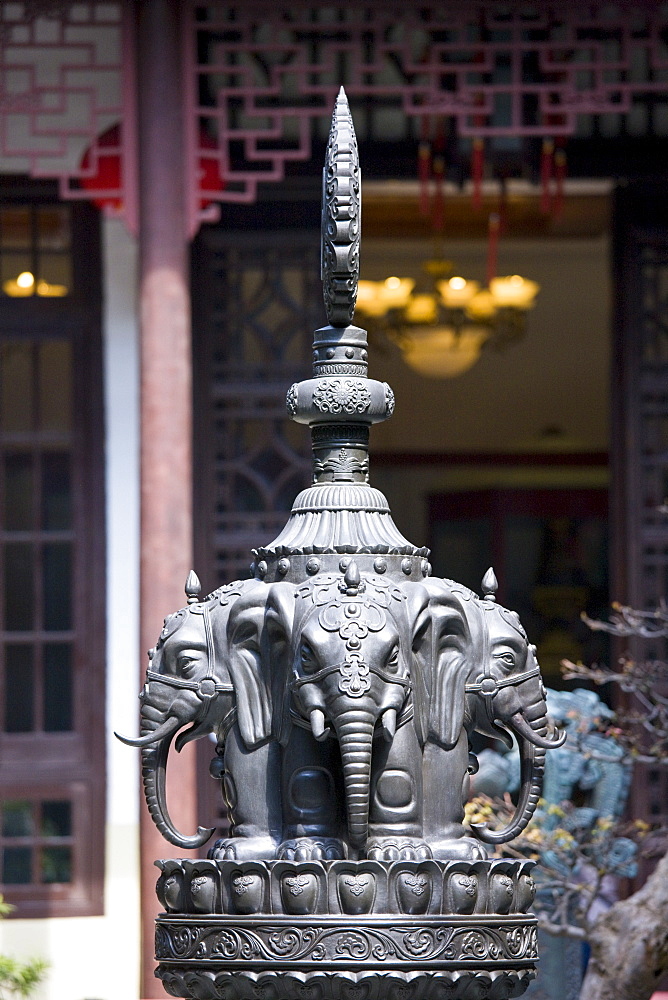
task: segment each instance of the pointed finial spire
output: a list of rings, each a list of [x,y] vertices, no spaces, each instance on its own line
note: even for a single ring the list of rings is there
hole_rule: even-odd
[[[197,603],[202,589],[200,580],[194,570],[191,570],[188,575],[185,585],[185,592],[188,605]]]
[[[482,583],[483,598],[488,601],[495,602],[496,598],[496,592],[498,589],[498,582],[492,566],[490,567],[483,576]]]
[[[312,438],[314,483],[368,483],[368,427],[390,417],[394,408],[394,396],[389,385],[368,378],[367,334],[364,329],[352,325],[359,275],[360,216],[361,196],[357,143],[345,91],[341,88],[335,104],[323,175],[322,236],[322,266],[323,292],[328,324],[315,332],[313,344],[313,379],[294,384],[289,389],[286,400],[288,412],[293,420],[310,425]]]
[[[361,207],[361,180],[356,136],[345,90],[341,86],[335,105],[323,171],[322,236],[322,263],[321,267],[324,300],[328,323],[334,327],[346,327],[352,322],[358,290]]]

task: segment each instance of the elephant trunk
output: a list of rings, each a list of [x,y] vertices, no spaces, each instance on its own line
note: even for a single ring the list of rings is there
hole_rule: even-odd
[[[185,850],[198,849],[212,836],[215,830],[198,827],[196,834],[189,836],[182,835],[175,827],[169,815],[166,798],[166,772],[167,760],[174,733],[174,729],[161,739],[158,735],[163,726],[151,720],[143,708],[142,713],[142,737],[152,735],[151,746],[144,745],[141,752],[142,764],[142,776],[145,798],[150,815],[163,837],[175,846]],[[158,742],[155,747],[156,738]]]
[[[497,844],[508,842],[518,836],[526,827],[534,814],[542,789],[545,755],[545,750],[524,739],[520,741],[521,759],[521,790],[514,814],[507,826],[499,830],[489,830],[486,824],[471,824],[472,830],[484,843]]]
[[[336,729],[342,760],[348,820],[348,831],[351,845],[358,848],[365,844],[368,833],[372,742],[375,723],[375,718],[368,712],[361,710],[348,710],[336,719]]]
[[[534,814],[542,789],[545,755],[545,750],[556,748],[562,745],[566,738],[566,733],[559,734],[556,730],[552,739],[548,737],[548,722],[545,703],[542,696],[526,707],[525,713],[518,711],[511,716],[507,723],[517,735],[521,754],[521,789],[514,815],[506,827],[495,831],[488,830],[485,824],[472,824],[475,834],[485,842],[493,844],[504,843],[513,839],[525,829]]]
[[[560,734],[556,729],[553,738],[547,738],[547,721],[545,716],[529,723],[521,712],[517,712],[510,718],[509,723],[516,732],[525,740],[542,749],[553,749],[562,746],[567,737],[566,730]]]

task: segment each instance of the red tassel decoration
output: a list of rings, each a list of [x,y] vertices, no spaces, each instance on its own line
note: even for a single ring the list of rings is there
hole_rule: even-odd
[[[551,206],[551,192],[550,188],[552,176],[554,145],[552,139],[544,139],[542,146],[540,175],[541,183],[541,200],[540,204],[541,212],[545,214],[549,214]]]
[[[479,210],[482,206],[482,183],[484,168],[484,142],[482,138],[473,138],[471,170],[473,188],[472,197],[473,209]]]
[[[442,232],[444,225],[444,182],[445,164],[443,156],[439,155],[433,157],[433,175],[435,183],[433,204],[432,209],[432,226],[435,232]]]

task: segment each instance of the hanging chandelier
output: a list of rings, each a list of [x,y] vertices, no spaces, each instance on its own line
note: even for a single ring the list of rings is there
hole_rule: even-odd
[[[537,283],[516,274],[504,277],[488,277],[487,287],[454,273],[453,264],[439,258],[423,263],[423,269],[430,278],[432,286],[429,291],[415,291],[416,281],[411,278],[391,276],[382,281],[359,280],[357,309],[370,331],[383,334],[399,346],[406,364],[423,376],[435,378],[456,377],[468,371],[478,360],[483,349],[491,346],[500,349],[522,338],[526,331],[527,313],[533,306],[539,287]]]

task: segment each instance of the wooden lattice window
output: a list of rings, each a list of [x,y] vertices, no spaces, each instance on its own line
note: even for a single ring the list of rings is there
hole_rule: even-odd
[[[87,206],[61,205],[48,200],[45,193],[30,200],[8,200],[0,205],[0,269],[3,283],[0,298],[0,758],[0,891],[17,907],[14,916],[100,913],[104,833],[104,625],[103,500],[101,472],[99,232],[96,213]],[[30,294],[16,293],[16,278],[25,272],[34,278]],[[57,265],[45,272],[42,255],[46,246]],[[45,284],[61,286],[59,294],[46,294]],[[14,250],[23,239],[25,255],[19,260]]]

